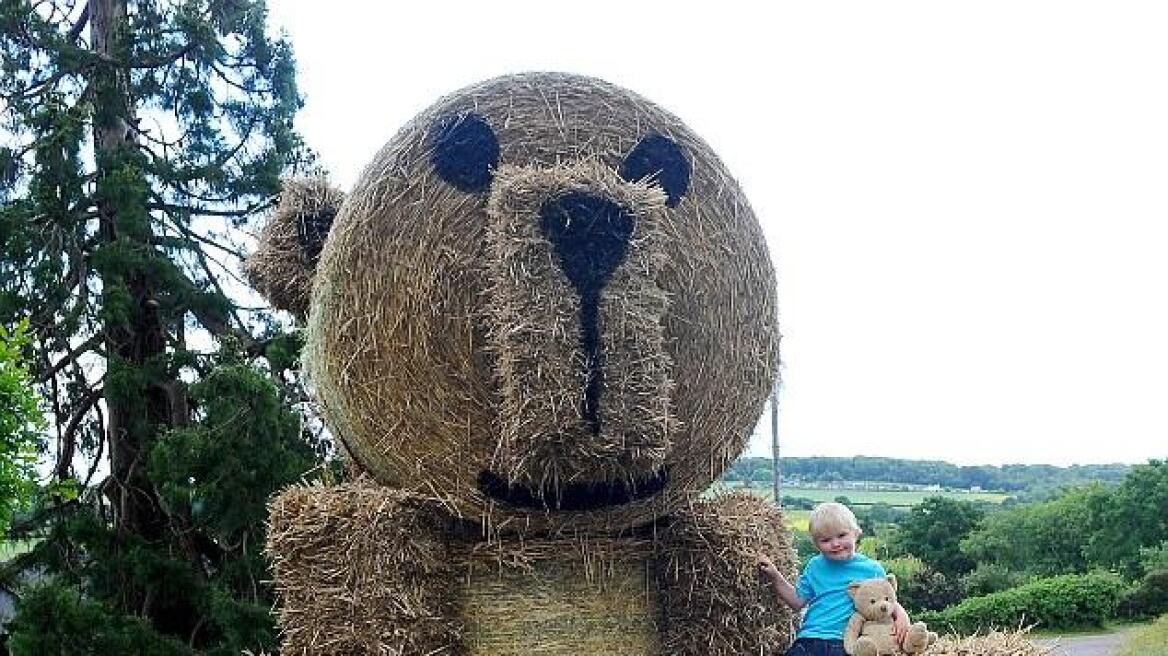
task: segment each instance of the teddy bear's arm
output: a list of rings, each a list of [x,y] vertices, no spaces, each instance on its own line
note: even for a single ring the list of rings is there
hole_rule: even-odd
[[[267,552],[273,563],[276,590],[280,599],[279,622],[283,635],[282,654],[322,656],[369,653],[422,654],[448,650],[456,652],[457,626],[449,596],[454,584],[448,558],[449,546],[441,536],[437,513],[424,501],[397,490],[359,483],[329,487],[317,485],[288,487],[271,502]]]
[[[861,635],[863,627],[865,623],[865,618],[859,613],[853,613],[848,623],[843,637],[844,649],[847,654],[852,655],[856,653],[856,642]]]
[[[781,511],[772,504],[748,494],[730,494],[711,500],[696,503],[688,509],[670,516],[668,526],[659,532],[655,560],[662,617],[661,636],[665,654],[727,656],[748,653],[783,653],[793,635],[797,617],[786,605],[779,602],[760,576],[757,568],[758,554],[764,553],[771,557],[782,572],[793,579],[796,573],[796,559]]]

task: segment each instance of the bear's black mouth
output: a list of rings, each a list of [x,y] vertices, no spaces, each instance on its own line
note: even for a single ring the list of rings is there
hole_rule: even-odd
[[[625,504],[650,497],[660,492],[668,482],[667,471],[662,467],[650,478],[632,483],[627,481],[613,482],[572,482],[561,486],[559,494],[548,500],[540,491],[524,485],[509,485],[504,478],[489,470],[483,470],[478,477],[479,488],[486,496],[515,507],[565,511],[585,511],[602,509]]]

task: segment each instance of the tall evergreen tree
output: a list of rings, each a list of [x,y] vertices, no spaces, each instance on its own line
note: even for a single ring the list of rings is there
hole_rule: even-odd
[[[297,346],[263,310],[240,307],[231,294],[242,251],[235,235],[272,204],[281,175],[309,171],[312,158],[291,125],[299,106],[291,49],[285,39],[268,36],[263,0],[0,0],[0,324],[28,317],[33,345],[33,368],[50,410],[54,485],[26,526],[44,538],[29,557],[48,567],[53,585],[28,593],[11,642],[17,653],[98,653],[150,632],[151,653],[231,653],[272,644],[261,546],[264,502],[269,493],[312,467],[321,452],[288,409],[289,386],[281,386]]]

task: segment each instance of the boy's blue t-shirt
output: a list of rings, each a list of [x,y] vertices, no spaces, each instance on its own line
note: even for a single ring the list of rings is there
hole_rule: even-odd
[[[856,554],[848,561],[833,561],[821,555],[814,556],[807,564],[795,587],[797,594],[809,603],[797,637],[841,640],[848,622],[854,611],[853,601],[847,593],[847,585],[853,581],[886,576],[885,570],[880,563],[861,554]]]

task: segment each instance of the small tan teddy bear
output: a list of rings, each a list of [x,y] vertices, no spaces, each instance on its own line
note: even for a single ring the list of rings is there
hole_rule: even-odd
[[[921,654],[938,639],[938,634],[929,631],[923,622],[916,622],[910,628],[902,645],[897,645],[893,631],[892,613],[897,601],[896,596],[897,582],[895,576],[891,574],[884,578],[874,578],[852,583],[847,587],[856,611],[848,623],[844,636],[844,649],[850,656],[893,656],[901,654]]]

